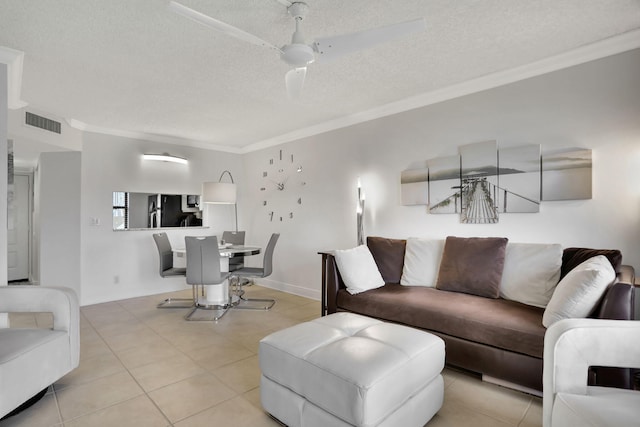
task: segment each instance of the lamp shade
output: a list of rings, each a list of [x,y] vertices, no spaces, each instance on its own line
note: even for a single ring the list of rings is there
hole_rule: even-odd
[[[236,204],[236,185],[233,183],[209,182],[202,183],[202,200],[204,203],[225,204]]]

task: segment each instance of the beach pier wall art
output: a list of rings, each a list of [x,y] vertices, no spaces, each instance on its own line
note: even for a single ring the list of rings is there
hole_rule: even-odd
[[[403,205],[427,205],[427,212],[434,214],[458,214],[462,223],[473,224],[490,224],[498,222],[500,214],[539,212],[541,201],[577,200],[592,198],[592,153],[590,149],[573,148],[542,154],[540,144],[498,148],[497,141],[486,141],[459,146],[459,155],[435,158],[415,163],[401,173],[401,201]]]

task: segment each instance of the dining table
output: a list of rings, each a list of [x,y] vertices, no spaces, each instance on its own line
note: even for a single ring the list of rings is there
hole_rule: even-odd
[[[224,273],[229,271],[229,258],[235,256],[243,255],[248,256],[260,254],[261,248],[256,246],[242,245],[235,245],[227,243],[225,244],[219,244],[220,262],[220,271]],[[229,280],[225,279],[223,283],[214,285],[205,285],[205,294],[201,303],[203,305],[225,305],[230,303]],[[174,254],[179,258],[186,258],[186,248],[182,247],[173,248]]]

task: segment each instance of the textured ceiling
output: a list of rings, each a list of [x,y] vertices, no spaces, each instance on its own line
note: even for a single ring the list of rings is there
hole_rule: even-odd
[[[272,51],[223,35],[168,11],[168,0],[1,0],[0,5],[0,45],[24,52],[21,98],[35,109],[94,127],[175,138],[177,142],[194,141],[237,149],[376,108],[503,70],[518,67],[612,37],[640,29],[640,0],[613,0],[307,0],[311,10],[302,27],[309,42],[318,37],[343,34],[421,17],[426,19],[427,31],[328,63],[310,64],[302,98],[292,102],[286,95],[283,76],[289,68]],[[278,46],[289,42],[294,25],[284,6],[276,0],[180,0],[182,4],[250,32]]]

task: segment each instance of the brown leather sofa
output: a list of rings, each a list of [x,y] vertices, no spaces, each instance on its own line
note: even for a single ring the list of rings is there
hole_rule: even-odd
[[[346,311],[422,329],[441,337],[446,342],[446,364],[472,371],[497,380],[533,390],[542,391],[543,351],[545,328],[542,324],[544,309],[500,298],[494,299],[426,287],[404,286],[399,284],[402,275],[406,240],[368,237],[367,244],[386,284],[382,287],[353,295],[347,292],[334,258],[330,252],[322,252],[322,300],[323,314]],[[597,250],[581,248],[568,248],[563,251],[562,278],[583,257],[601,254],[608,258],[619,277],[610,285],[590,317],[594,318],[627,320],[634,318],[634,269],[629,266],[623,266],[621,253],[616,250]],[[611,368],[597,368],[592,370],[590,380],[592,384],[631,388],[631,376],[629,371]]]

